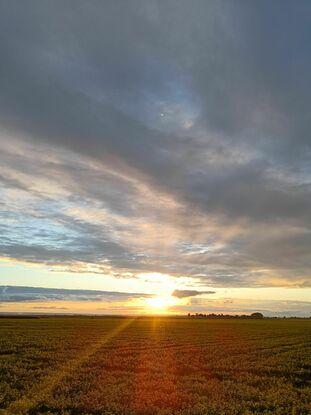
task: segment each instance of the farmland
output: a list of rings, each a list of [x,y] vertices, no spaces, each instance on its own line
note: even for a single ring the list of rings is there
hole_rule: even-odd
[[[311,391],[310,379],[311,365],[311,321],[306,319],[222,320],[159,317],[139,318],[93,317],[48,317],[35,319],[0,319],[0,414],[11,415],[27,414],[36,415],[50,414],[77,415],[82,414],[137,415],[238,415],[257,414],[306,415],[310,413]]]

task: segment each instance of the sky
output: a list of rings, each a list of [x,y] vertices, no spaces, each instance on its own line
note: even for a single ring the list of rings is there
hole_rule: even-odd
[[[62,1],[30,0],[26,2],[1,0],[0,10],[0,312],[69,312],[110,314],[214,312],[241,313],[260,311],[267,315],[291,315],[306,316],[311,314],[311,51],[311,5],[310,1],[264,0],[252,1],[150,0]]]

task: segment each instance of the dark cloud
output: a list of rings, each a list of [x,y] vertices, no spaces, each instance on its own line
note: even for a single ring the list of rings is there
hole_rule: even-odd
[[[11,302],[54,301],[125,301],[134,298],[144,298],[151,296],[147,294],[137,293],[130,293],[109,291],[89,290],[54,289],[50,288],[7,286],[0,286],[0,302],[5,303]]]
[[[285,285],[308,286],[310,279],[311,167],[310,115],[311,57],[309,45],[311,40],[311,2],[269,1],[254,2],[238,1],[136,1],[132,2],[30,1],[23,3],[14,0],[0,4],[0,143],[1,149],[0,254],[8,258],[63,267],[74,272],[124,273],[157,272],[189,276],[214,285],[251,286],[266,285],[273,280]]]
[[[195,297],[196,296],[208,294],[215,294],[215,291],[206,291],[188,290],[174,290],[174,293],[173,291],[172,296],[179,298]]]

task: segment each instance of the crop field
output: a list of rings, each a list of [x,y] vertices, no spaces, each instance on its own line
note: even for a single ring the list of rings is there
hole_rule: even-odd
[[[201,415],[273,414],[284,415],[306,415],[311,413],[311,344],[311,320],[288,319],[240,320],[222,320],[158,317],[143,318],[75,317],[48,317],[35,319],[0,319],[0,413],[7,415],[32,414],[59,414],[154,415],[158,414]]]

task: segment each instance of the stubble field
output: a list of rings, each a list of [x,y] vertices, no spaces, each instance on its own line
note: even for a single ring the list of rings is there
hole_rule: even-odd
[[[87,414],[106,415],[238,415],[255,414],[306,415],[311,413],[311,320],[213,320],[205,319],[152,317],[148,318],[49,317],[37,319],[0,319],[0,414],[11,415],[29,414],[34,415],[44,414],[73,415]]]

